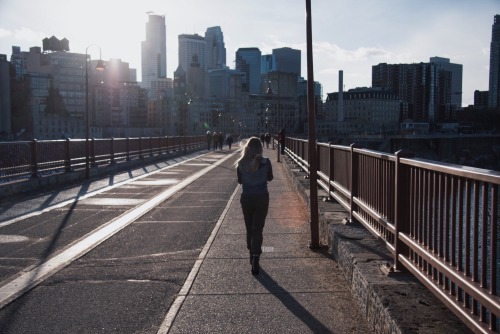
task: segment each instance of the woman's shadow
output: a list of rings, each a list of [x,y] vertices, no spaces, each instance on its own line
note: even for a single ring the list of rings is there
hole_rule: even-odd
[[[256,278],[261,284],[283,304],[286,308],[306,325],[315,333],[332,333],[332,331],[325,326],[317,319],[305,308],[287,291],[278,284],[272,277],[267,274],[265,270],[261,266],[260,273]]]

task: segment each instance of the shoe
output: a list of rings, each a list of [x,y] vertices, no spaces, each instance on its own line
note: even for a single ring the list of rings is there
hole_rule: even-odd
[[[252,258],[252,266],[251,271],[253,275],[258,275],[259,273],[259,255],[253,255]]]

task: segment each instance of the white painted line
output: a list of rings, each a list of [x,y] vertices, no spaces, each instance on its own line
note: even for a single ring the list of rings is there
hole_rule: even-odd
[[[235,189],[232,195],[214,228],[212,231],[210,236],[200,254],[186,280],[166,315],[164,320],[158,330],[157,334],[167,334],[169,331],[184,301],[188,295],[197,276],[202,264],[205,259],[208,252],[213,243],[222,223],[226,216],[234,199],[239,191],[239,184]]]
[[[170,197],[183,188],[221,164],[226,160],[232,157],[232,155],[228,155],[214,164],[197,172],[174,186],[168,189],[139,206],[127,212],[97,229],[91,232],[80,241],[48,259],[39,265],[15,278],[15,279],[0,287],[0,309],[16,298],[37,285],[42,281],[71,263],[73,261],[82,256],[127,226],[162,202]],[[213,240],[213,236],[208,240]]]

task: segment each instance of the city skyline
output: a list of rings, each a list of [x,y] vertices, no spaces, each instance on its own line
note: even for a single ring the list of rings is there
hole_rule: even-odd
[[[234,68],[235,53],[239,48],[258,47],[263,55],[272,53],[274,48],[289,47],[302,50],[302,76],[306,78],[306,57],[305,2],[279,0],[271,2],[258,1],[238,3],[232,1],[220,0],[209,3],[189,0],[180,3],[172,1],[147,1],[125,5],[117,1],[98,2],[94,0],[87,1],[85,7],[73,0],[62,2],[51,0],[41,2],[0,0],[0,53],[10,57],[12,46],[20,46],[24,52],[33,46],[42,46],[42,39],[46,37],[68,38],[71,53],[84,53],[87,45],[94,44],[101,48],[103,59],[119,58],[137,70],[137,79],[141,80],[141,42],[145,40],[145,28],[149,12],[165,16],[167,36],[167,77],[171,78],[178,65],[178,34],[196,34],[203,36],[208,27],[221,26],[227,51],[227,66]],[[458,1],[447,0],[436,3],[429,0],[414,2],[403,0],[345,2],[323,0],[312,2],[312,11],[314,54],[314,79],[323,85],[323,100],[327,93],[338,91],[338,71],[343,69],[345,89],[371,86],[371,67],[380,63],[410,63],[429,62],[429,58],[436,56],[449,58],[452,63],[464,65],[462,105],[472,104],[474,90],[488,90],[488,73],[491,32],[494,15],[500,13],[500,2],[496,0]],[[100,57],[98,48],[88,48],[93,59]],[[58,13],[51,16],[40,16],[40,13]],[[69,15],[76,7],[78,15]]]

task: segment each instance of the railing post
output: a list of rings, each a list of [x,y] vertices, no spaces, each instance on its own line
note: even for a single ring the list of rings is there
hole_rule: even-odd
[[[408,151],[400,150],[394,154],[396,155],[394,189],[395,193],[394,214],[395,219],[394,223],[395,227],[394,244],[395,249],[394,254],[394,270],[401,271],[405,270],[399,259],[399,254],[408,254],[408,247],[400,240],[399,235],[401,233],[409,233],[409,202],[410,194],[409,179],[407,170],[400,162],[400,158],[413,158],[414,154]]]
[[[350,214],[349,219],[352,223],[353,219],[353,213],[355,209],[354,198],[358,196],[358,183],[359,179],[358,156],[354,151],[355,148],[361,148],[361,146],[354,143],[350,145],[351,161],[351,171],[350,188],[351,186],[350,193],[350,201],[349,205],[350,209]]]
[[[110,163],[113,164],[115,163],[115,159],[114,146],[114,137],[111,137],[110,146]]]
[[[31,176],[32,178],[36,178],[38,177],[38,173],[37,154],[37,141],[35,138],[31,143]]]
[[[150,153],[150,157],[154,156],[153,155],[153,137],[151,136],[149,137]]]
[[[130,161],[130,137],[127,137],[126,140],[126,161]]]
[[[65,172],[70,172],[71,170],[71,165],[70,146],[70,138],[66,138],[65,145],[65,157],[64,161],[65,167]]]
[[[94,167],[96,165],[95,156],[95,138],[91,138],[91,143],[90,148],[91,146],[90,158],[91,166]]]
[[[142,154],[142,137],[139,137],[139,159],[143,160],[142,159],[144,158]]]
[[[334,189],[332,186],[332,178],[334,181],[334,152],[332,148],[332,144],[333,143],[329,142],[328,151],[328,178],[329,176],[328,185],[328,200],[332,200],[332,198],[331,193],[332,193]]]

